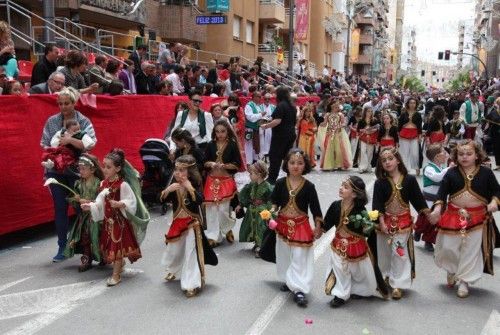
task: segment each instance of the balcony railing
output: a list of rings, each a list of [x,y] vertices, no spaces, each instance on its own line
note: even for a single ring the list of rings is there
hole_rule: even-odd
[[[266,21],[272,23],[277,23],[281,24],[285,22],[285,13],[284,0],[260,0],[259,13],[259,19],[262,21]]]

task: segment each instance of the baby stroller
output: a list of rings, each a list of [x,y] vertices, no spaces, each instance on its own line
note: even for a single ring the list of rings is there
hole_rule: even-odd
[[[168,144],[163,139],[147,139],[141,147],[140,149],[140,153],[145,169],[142,178],[142,196],[144,201],[148,206],[152,206],[156,204],[161,204],[160,199],[160,195],[170,181],[173,173],[173,162],[168,158],[170,152]],[[161,213],[163,216],[167,210],[167,204],[162,204]]]

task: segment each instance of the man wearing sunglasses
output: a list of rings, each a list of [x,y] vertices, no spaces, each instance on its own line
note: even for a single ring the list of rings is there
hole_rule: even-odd
[[[53,72],[49,77],[48,81],[32,86],[29,91],[30,94],[54,94],[61,91],[65,86],[65,77],[63,73],[59,72]]]

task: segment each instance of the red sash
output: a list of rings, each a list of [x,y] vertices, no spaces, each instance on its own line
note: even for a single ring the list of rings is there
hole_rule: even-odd
[[[233,177],[229,176],[211,176],[207,176],[207,177],[204,189],[204,202],[218,202],[230,199],[233,197],[237,190],[236,182]]]
[[[463,208],[470,217],[468,221],[466,217],[462,216],[461,209],[449,203],[446,210],[443,214],[438,224],[438,228],[445,230],[458,231],[463,230],[467,231],[482,224],[486,218],[486,210],[485,206],[481,206],[470,208]]]
[[[368,246],[365,239],[361,237],[357,237],[350,234],[344,231],[337,231],[334,239],[331,244],[332,249],[342,257],[353,260],[358,259],[366,255],[368,248]]]
[[[412,226],[413,222],[411,215],[412,214],[408,211],[398,215],[394,215],[389,213],[385,213],[384,216],[384,221],[386,226],[390,234],[396,233],[401,230],[403,230]]]
[[[408,140],[414,139],[418,137],[418,129],[416,128],[402,128],[399,134],[400,137],[406,139],[410,139]]]
[[[362,142],[373,145],[377,143],[378,136],[378,132],[374,132],[376,133],[368,134],[361,134],[359,138]]]
[[[276,231],[285,241],[293,243],[308,245],[312,244],[313,240],[313,232],[311,227],[307,216],[289,217],[279,214],[276,220],[277,224]]]
[[[382,138],[380,141],[380,146],[383,147],[395,147],[395,140],[392,138]]]
[[[358,135],[357,131],[356,130],[352,130],[351,128],[350,135],[350,139],[353,139],[357,137]]]
[[[191,217],[187,217],[183,218],[175,218],[172,223],[168,232],[165,236],[166,240],[166,242],[171,242],[175,241],[180,238],[181,235],[190,228],[190,226],[194,223],[194,219]]]
[[[431,144],[436,143],[442,142],[445,140],[446,136],[442,131],[438,131],[434,132],[431,132],[429,135],[429,139]]]

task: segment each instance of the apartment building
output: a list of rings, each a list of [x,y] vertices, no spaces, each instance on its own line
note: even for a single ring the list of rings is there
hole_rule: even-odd
[[[480,0],[476,0],[473,41],[476,52],[481,60],[486,64],[486,69],[489,76],[496,76],[500,75],[500,47],[498,41],[500,38],[500,4],[496,1]],[[477,69],[481,75],[484,73],[485,69],[481,63],[477,62]]]

